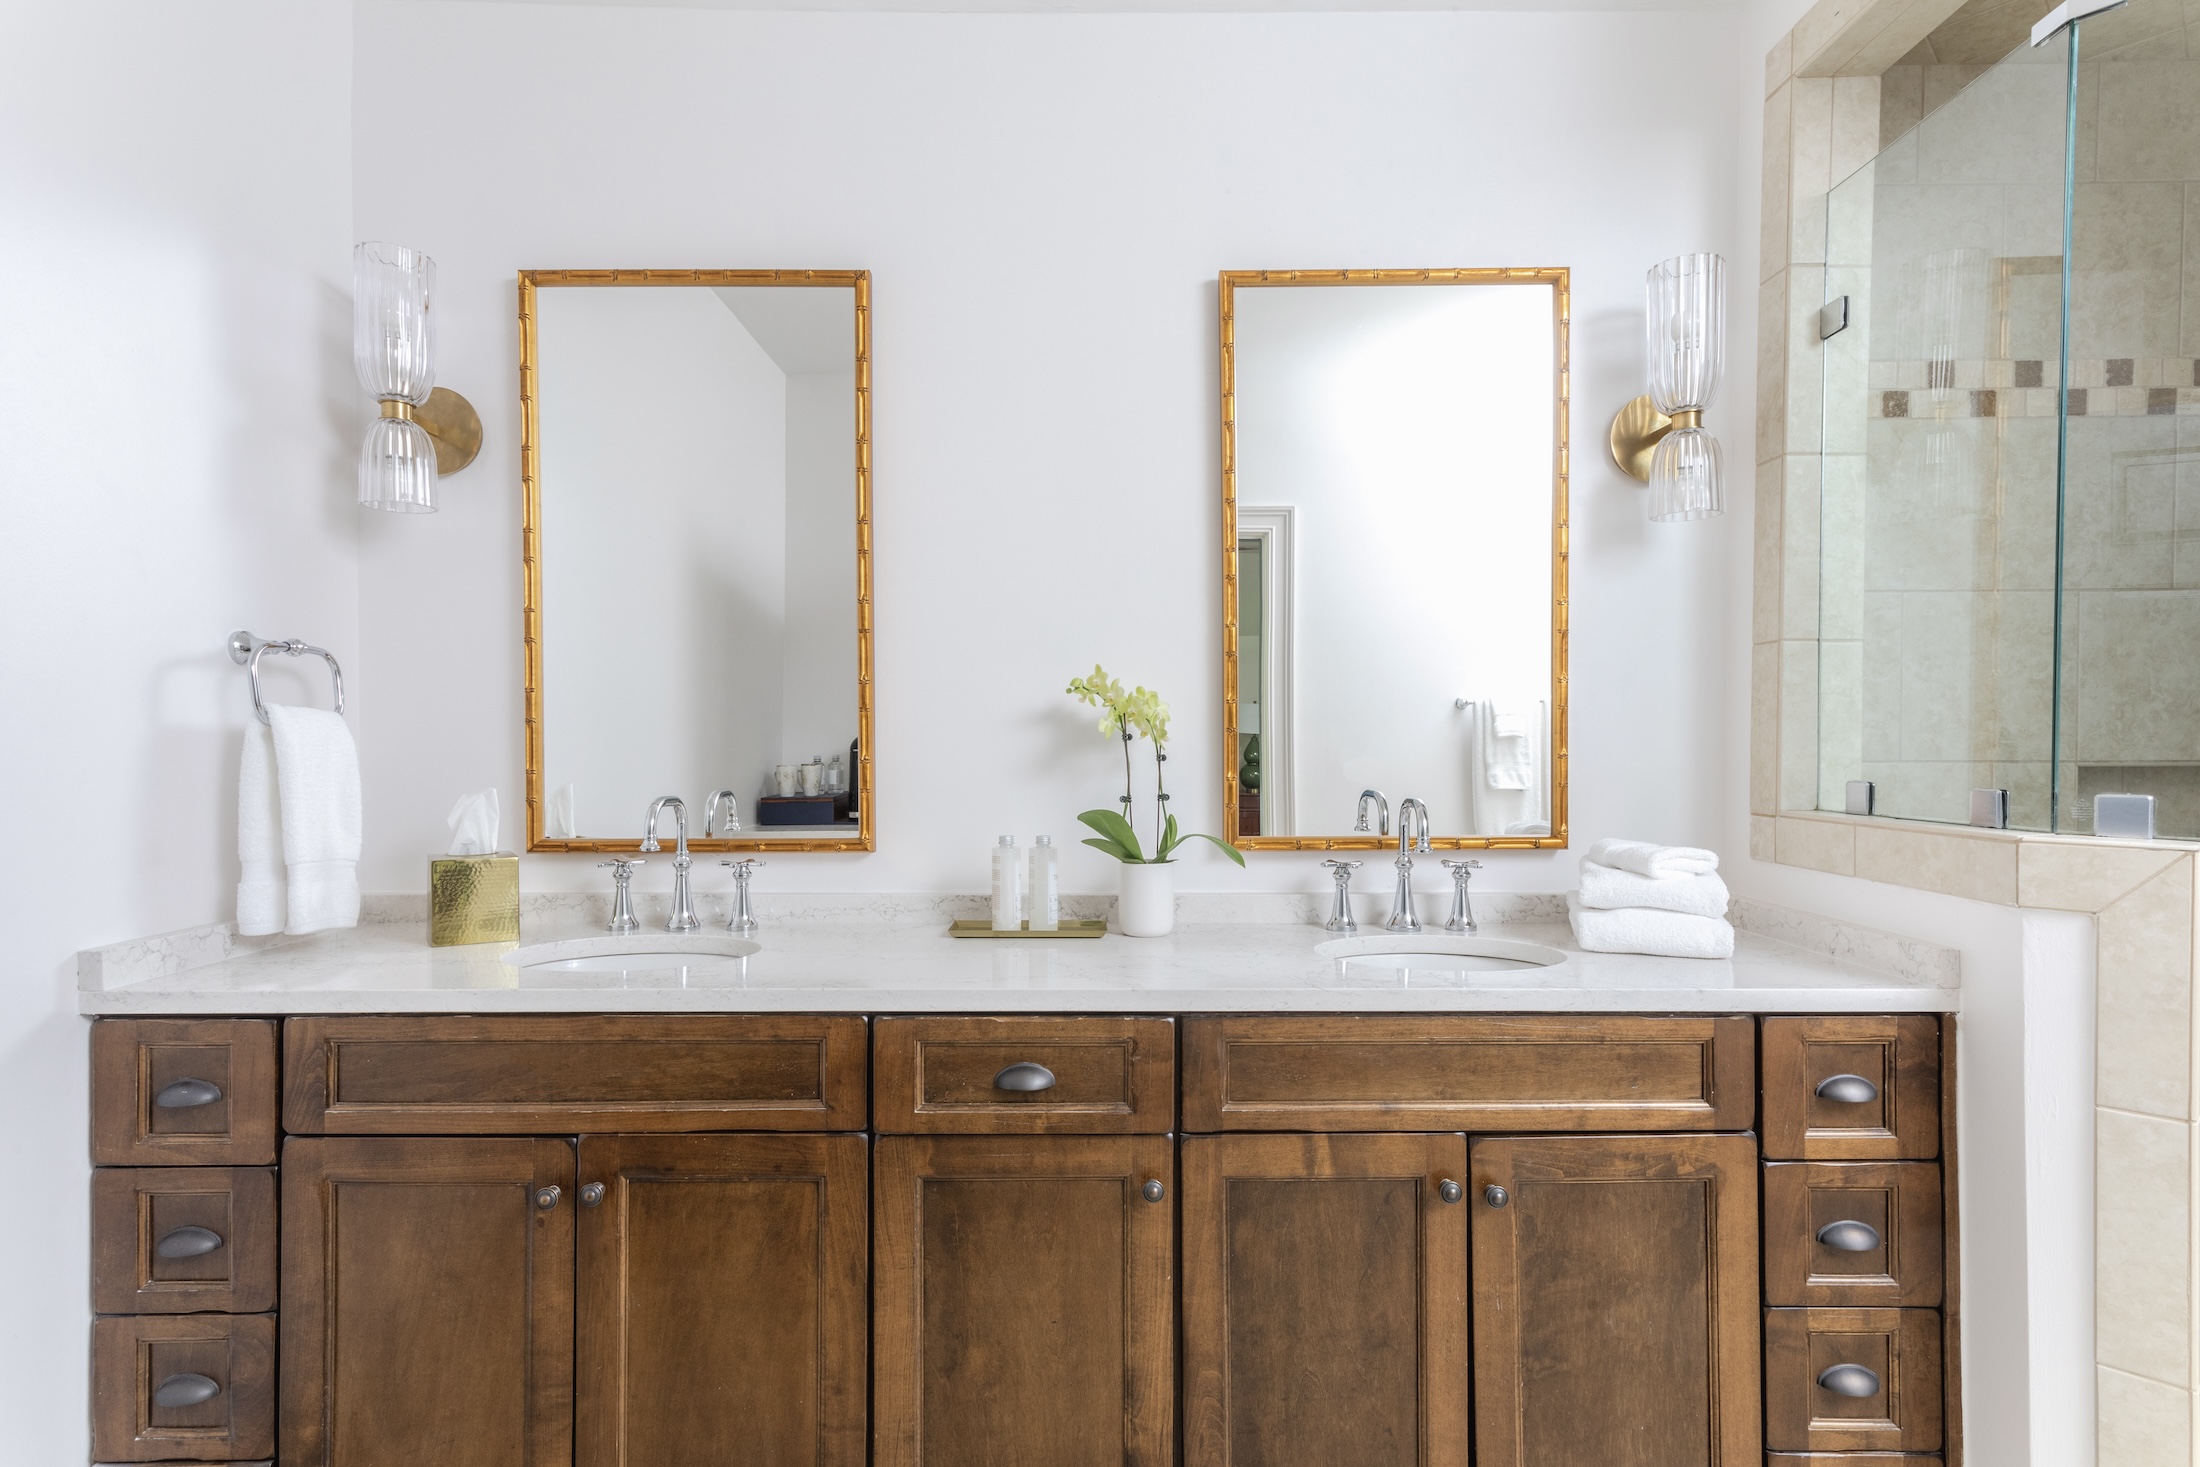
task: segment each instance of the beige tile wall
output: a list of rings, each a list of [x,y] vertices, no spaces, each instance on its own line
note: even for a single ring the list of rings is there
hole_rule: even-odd
[[[1820,583],[1819,514],[1853,514],[1858,470],[1847,422],[1821,428],[1821,358],[1814,316],[1829,282],[1823,203],[1828,187],[1871,159],[1881,128],[1923,107],[1924,76],[1883,75],[1958,7],[1949,0],[1823,0],[1767,57],[1759,338],[1750,848],[1754,858],[1996,903],[2094,913],[2098,927],[2096,1146],[2096,1432],[2100,1467],[2192,1467],[2196,1442],[2196,1244],[2194,977],[2200,850],[2191,844],[2110,842],[1834,815],[1813,810],[1824,789],[1895,736],[1886,688],[1874,695],[1862,674],[1862,647],[1900,627],[1914,596],[1961,594],[1960,586],[1885,586],[1891,600],[1875,603],[1869,567],[1837,563]],[[2149,78],[2135,68],[2127,93],[2106,87],[2080,138],[2089,183],[2159,184],[2171,142],[2200,142],[2200,71]],[[2167,360],[2200,353],[2200,305],[2148,311],[2174,273],[2170,257],[2134,247],[2094,290],[2101,351]],[[1947,762],[1973,783],[2044,781],[2044,765],[2021,759],[2042,737],[2021,709],[2045,705],[2007,656],[1982,660],[1975,644],[1933,654],[2009,693],[1984,745],[1956,743]],[[2001,595],[2001,619],[2051,616],[2052,546],[2025,542],[2017,530],[1969,552],[1992,558]],[[2178,192],[2136,187],[2097,198],[2159,226],[2180,209],[2177,289],[2200,291],[2200,185]],[[2150,4],[2088,32],[2088,53],[2166,68],[2193,65]],[[2158,583],[2101,592],[2154,596],[2154,602],[2100,603],[2100,634],[2132,635],[2114,619],[2153,618],[2157,648],[2200,633]],[[1865,711],[1854,745],[1821,752],[1816,717],[1821,673],[1835,689],[1862,686]],[[2171,537],[2167,591],[2200,590],[2200,535],[2190,549]],[[2189,730],[2200,691],[2176,684],[2146,706],[2183,704]],[[2170,445],[2200,455],[2200,430],[2170,414]],[[2002,452],[2038,455],[2041,443],[2003,438]],[[1837,236],[1831,269],[1858,268]],[[2200,526],[2200,473],[2194,474],[2192,523]],[[2183,508],[2182,480],[2174,480],[2172,516]]]

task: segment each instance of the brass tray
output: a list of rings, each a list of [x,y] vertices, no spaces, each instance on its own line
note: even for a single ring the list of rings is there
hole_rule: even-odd
[[[1089,939],[1102,937],[1108,929],[1105,919],[1063,919],[1058,929],[1051,931],[1034,931],[1027,929],[1012,931],[995,931],[988,919],[959,919],[951,922],[950,936],[955,938],[1012,939]]]

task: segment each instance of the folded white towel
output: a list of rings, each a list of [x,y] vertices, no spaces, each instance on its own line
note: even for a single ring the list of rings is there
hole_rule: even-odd
[[[288,886],[286,932],[294,935],[358,925],[360,894],[356,868],[362,845],[361,790],[357,751],[347,725],[339,715],[314,709],[269,705],[281,813],[282,849]]]
[[[236,921],[239,933],[246,935],[280,934],[285,922],[287,898],[274,750],[269,728],[255,720],[246,726],[239,776],[238,844],[241,872],[237,888]]]
[[[1735,940],[1734,928],[1724,920],[1646,908],[1600,909],[1583,906],[1579,892],[1568,893],[1569,914],[1576,940],[1587,951],[1708,959],[1731,958]]]
[[[1708,874],[1718,870],[1719,856],[1707,849],[1655,845],[1651,843],[1609,839],[1594,843],[1586,853],[1586,860],[1649,878],[1659,879]]]
[[[1729,893],[1724,881],[1714,872],[1693,876],[1652,878],[1585,860],[1580,867],[1580,894],[1584,906],[1597,909],[1648,908],[1724,919],[1729,903]]]

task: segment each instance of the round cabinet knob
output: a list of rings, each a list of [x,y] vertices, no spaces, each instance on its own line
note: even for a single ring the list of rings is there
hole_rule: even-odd
[[[602,1201],[605,1194],[605,1185],[600,1182],[592,1182],[582,1186],[579,1192],[579,1200],[584,1207],[596,1208]]]
[[[548,1211],[556,1207],[562,1195],[562,1189],[556,1185],[547,1185],[536,1190],[534,1197],[535,1205],[541,1210]]]
[[[1031,1093],[1052,1089],[1056,1083],[1056,1075],[1045,1066],[1029,1062],[1021,1062],[1006,1067],[995,1076],[994,1087],[1003,1091]]]
[[[180,1408],[199,1405],[211,1400],[221,1392],[221,1384],[208,1377],[194,1373],[182,1373],[166,1377],[153,1392],[152,1405],[164,1408]]]
[[[1860,1075],[1845,1073],[1828,1077],[1815,1086],[1815,1094],[1822,1098],[1843,1104],[1863,1104],[1876,1099],[1879,1093],[1878,1087],[1872,1080]]]
[[[1875,1251],[1881,1246],[1881,1239],[1876,1229],[1863,1222],[1854,1220],[1839,1220],[1828,1224],[1817,1231],[1816,1238],[1819,1243],[1835,1250],[1860,1253]]]
[[[1483,1190],[1484,1201],[1490,1208],[1502,1208],[1507,1206],[1511,1200],[1506,1188],[1496,1184],[1488,1184]]]
[[[224,1239],[213,1230],[198,1226],[185,1226],[174,1229],[160,1238],[155,1247],[155,1254],[162,1259],[177,1260],[203,1256],[224,1247]]]
[[[1445,1204],[1456,1204],[1463,1198],[1463,1189],[1459,1183],[1454,1180],[1446,1178],[1439,1181],[1436,1192]]]
[[[1159,1179],[1148,1179],[1141,1188],[1141,1194],[1148,1203],[1157,1203],[1163,1200],[1166,1194],[1164,1185]]]
[[[1862,1399],[1874,1397],[1880,1393],[1881,1385],[1879,1377],[1867,1367],[1854,1364],[1837,1364],[1820,1373],[1816,1380],[1820,1387],[1834,1394],[1849,1398]]]
[[[220,1087],[212,1082],[197,1078],[181,1078],[163,1087],[154,1098],[155,1107],[167,1109],[184,1109],[201,1107],[218,1102],[223,1097]]]

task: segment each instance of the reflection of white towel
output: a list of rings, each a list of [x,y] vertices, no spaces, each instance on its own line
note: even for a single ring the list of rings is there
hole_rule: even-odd
[[[356,748],[347,725],[339,715],[315,709],[270,704],[269,713],[281,814],[282,849],[288,888],[285,932],[295,935],[357,925],[361,900],[356,869],[362,846],[361,786]]]
[[[1569,914],[1576,940],[1586,951],[1628,953],[1689,958],[1720,959],[1732,957],[1735,940],[1734,928],[1724,920],[1645,908],[1599,909],[1584,906],[1579,892],[1568,893]]]
[[[1529,790],[1535,787],[1536,757],[1534,741],[1538,719],[1534,715],[1516,708],[1502,709],[1492,702],[1482,704],[1484,730],[1483,775],[1490,788],[1497,790]]]
[[[267,935],[282,932],[286,913],[286,887],[274,748],[269,728],[255,720],[246,726],[239,776],[238,844],[241,872],[237,889],[236,922],[240,935]]]
[[[1699,848],[1661,846],[1650,843],[1609,839],[1595,843],[1586,854],[1585,860],[1655,879],[1708,874],[1717,870],[1720,860],[1715,851]]]
[[[1716,872],[1690,876],[1655,878],[1585,860],[1580,867],[1580,896],[1585,907],[1608,909],[1638,907],[1685,913],[1698,916],[1724,918],[1729,904],[1729,890]]]

